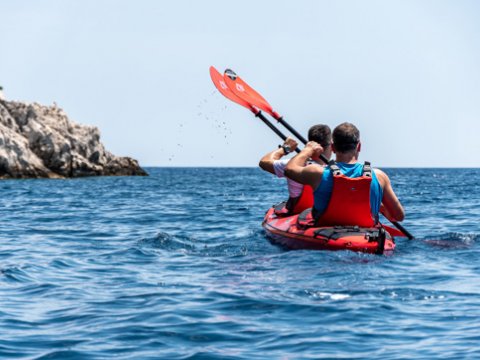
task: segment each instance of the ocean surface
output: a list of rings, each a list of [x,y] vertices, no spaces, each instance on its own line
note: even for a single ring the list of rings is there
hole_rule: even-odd
[[[150,177],[107,177],[64,180],[0,180],[0,358],[45,359],[418,359],[480,359],[480,169],[385,169],[408,213],[403,225],[416,236],[416,240],[398,239],[394,256],[367,255],[345,251],[288,251],[268,242],[261,225],[264,213],[272,205],[284,199],[287,195],[285,182],[255,168],[149,168]]]

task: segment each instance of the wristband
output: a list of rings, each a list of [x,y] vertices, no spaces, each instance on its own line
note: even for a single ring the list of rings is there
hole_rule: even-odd
[[[290,146],[284,144],[280,147],[283,149],[285,155],[287,155],[293,151],[291,150]]]

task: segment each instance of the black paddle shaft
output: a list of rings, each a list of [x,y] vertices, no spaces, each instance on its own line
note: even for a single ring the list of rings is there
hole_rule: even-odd
[[[395,221],[391,223],[404,234],[410,240],[414,239],[414,236],[410,233],[399,223]]]
[[[261,112],[260,110],[255,116],[259,118],[272,130],[281,138],[285,141],[287,138],[287,136],[285,135],[272,124]],[[298,147],[294,150],[298,153],[300,153],[300,149]]]
[[[304,144],[306,145],[307,141],[303,136],[299,133],[284,120],[283,117],[279,117],[277,120],[286,128],[296,137]],[[321,153],[320,158],[325,164],[329,164],[329,160],[322,154]]]

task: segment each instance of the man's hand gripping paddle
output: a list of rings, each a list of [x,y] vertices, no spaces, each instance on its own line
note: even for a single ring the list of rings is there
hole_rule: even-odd
[[[210,68],[210,75],[213,82],[218,91],[227,98],[232,101],[250,110],[255,116],[259,118],[271,129],[284,141],[288,138],[270,122],[262,113],[256,106],[241,98],[234,94],[226,84],[224,76],[220,73],[212,66]],[[301,152],[297,147],[294,151]]]

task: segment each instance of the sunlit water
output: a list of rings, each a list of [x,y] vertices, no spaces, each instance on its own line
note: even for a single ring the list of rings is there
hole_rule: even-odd
[[[59,359],[89,358],[144,359],[265,359],[346,358],[385,359],[480,358],[480,169],[386,169],[407,211],[406,228],[416,236],[417,240],[398,239],[394,256],[388,257],[347,252],[288,251],[271,244],[265,237],[261,224],[265,210],[286,196],[285,183],[256,169],[149,169],[150,177],[113,177],[66,180],[29,180],[1,181],[0,310],[0,358]]]

